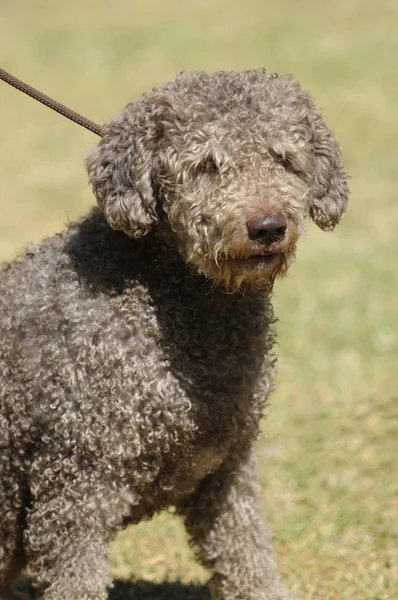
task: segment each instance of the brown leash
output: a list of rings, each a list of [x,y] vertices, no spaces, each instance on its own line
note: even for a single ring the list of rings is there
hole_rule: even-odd
[[[0,68],[0,79],[22,92],[26,94],[72,121],[84,127],[99,136],[103,136],[102,127],[92,121],[70,109],[13,76]]]

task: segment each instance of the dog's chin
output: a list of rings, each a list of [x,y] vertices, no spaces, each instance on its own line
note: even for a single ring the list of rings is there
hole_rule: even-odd
[[[230,257],[220,260],[212,261],[205,265],[201,265],[200,271],[208,278],[212,280],[216,286],[224,287],[227,291],[234,292],[250,287],[264,290],[267,294],[272,291],[275,280],[284,276],[287,271],[291,261],[284,253],[272,253],[270,252],[259,255],[253,255],[237,258]]]

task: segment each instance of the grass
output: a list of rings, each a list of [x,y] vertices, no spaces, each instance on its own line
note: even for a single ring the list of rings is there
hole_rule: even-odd
[[[345,220],[333,235],[325,234],[310,225],[289,279],[278,285],[275,296],[279,336],[279,383],[258,445],[264,494],[285,581],[306,600],[391,600],[398,597],[398,480],[396,466],[397,449],[398,279],[396,275],[398,206],[398,133],[395,125],[398,105],[398,79],[395,75],[397,46],[398,6],[395,0],[336,0],[330,3],[308,0],[269,3],[258,0],[195,0],[188,2],[149,0],[145,2],[72,0],[67,3],[19,0],[0,4],[1,66],[98,122],[108,119],[129,99],[185,69],[238,69],[262,66],[280,72],[291,72],[313,93],[342,145],[346,166],[351,175],[351,207]],[[65,221],[83,213],[92,202],[82,163],[86,150],[96,143],[96,137],[1,84],[0,259],[8,259],[28,242],[59,230]],[[166,512],[151,522],[124,531],[112,545],[111,559],[114,578],[204,582],[208,576],[193,560],[180,523]]]

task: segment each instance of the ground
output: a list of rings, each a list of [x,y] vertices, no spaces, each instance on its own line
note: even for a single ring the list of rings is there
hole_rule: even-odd
[[[130,99],[185,70],[243,69],[264,66],[273,71],[292,73],[312,92],[342,146],[347,171],[351,174],[351,205],[346,218],[333,234],[322,233],[310,223],[289,278],[275,287],[275,306],[279,318],[279,365],[278,388],[272,399],[258,449],[269,516],[276,534],[276,545],[285,581],[306,600],[391,600],[398,596],[398,504],[397,449],[398,279],[396,274],[398,206],[396,195],[398,183],[398,79],[396,75],[398,4],[393,0],[336,0],[332,3],[309,0],[268,3],[257,0],[194,0],[188,3],[158,0],[105,2],[72,0],[56,5],[49,0],[18,0],[13,3],[0,3],[1,66],[101,124]],[[82,165],[85,151],[96,143],[96,137],[0,83],[0,184],[0,260],[7,260],[24,245],[59,230],[65,221],[80,216],[93,201]],[[156,520],[125,531],[113,544],[111,557],[113,577],[205,582],[207,575],[194,563],[179,522],[170,515],[162,515]]]

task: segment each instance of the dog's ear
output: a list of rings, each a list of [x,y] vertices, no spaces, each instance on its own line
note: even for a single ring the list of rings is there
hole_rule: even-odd
[[[147,114],[142,102],[128,104],[117,117],[103,127],[103,136],[99,144],[89,155],[85,161],[90,181],[99,206],[111,227],[118,230],[122,230],[131,237],[139,237],[146,234],[158,219],[156,208],[156,200],[152,183],[152,166],[154,158],[156,142],[156,128],[151,116]]]
[[[348,199],[347,177],[342,167],[339,147],[332,133],[328,128],[316,108],[312,104],[310,112],[311,127],[313,135],[313,145],[315,157],[315,169],[312,187],[312,198],[309,213],[314,222],[323,230],[328,231],[333,229],[344,215]]]

